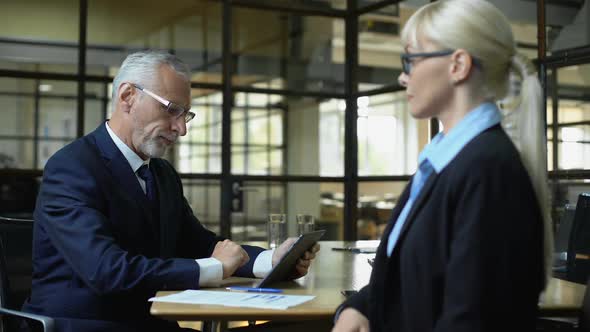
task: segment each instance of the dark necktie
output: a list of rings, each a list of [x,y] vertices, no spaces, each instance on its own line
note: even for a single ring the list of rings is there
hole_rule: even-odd
[[[143,164],[137,171],[138,176],[145,181],[146,187],[146,195],[148,199],[151,203],[154,203],[156,199],[156,189],[153,175],[147,164]]]

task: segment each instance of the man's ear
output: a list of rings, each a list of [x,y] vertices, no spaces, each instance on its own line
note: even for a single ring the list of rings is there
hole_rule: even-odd
[[[122,110],[127,113],[129,112],[133,104],[136,100],[136,92],[132,85],[128,83],[122,83],[119,87],[118,95],[119,103],[122,107]]]
[[[471,56],[468,52],[463,49],[457,49],[451,56],[451,62],[450,75],[452,80],[454,84],[467,80],[473,66],[473,60]]]

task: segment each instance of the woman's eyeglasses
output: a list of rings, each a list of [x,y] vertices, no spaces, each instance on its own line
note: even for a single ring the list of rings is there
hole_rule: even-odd
[[[166,107],[166,112],[176,119],[184,116],[185,123],[187,123],[195,117],[195,113],[189,111],[185,109],[179,105],[169,101],[151,91],[144,88],[136,84],[131,83],[134,87],[148,95],[159,102]]]
[[[447,56],[453,53],[455,50],[444,50],[442,51],[431,52],[417,53],[404,53],[400,55],[401,59],[402,67],[403,72],[409,76],[412,69],[413,64],[411,59],[418,58],[425,58],[438,57]]]
[[[402,66],[402,70],[406,75],[410,75],[412,69],[413,63],[412,59],[417,58],[426,58],[447,56],[453,54],[454,50],[444,50],[440,51],[433,52],[413,53],[404,53],[400,55],[401,59]],[[475,57],[471,56],[472,64],[477,67],[482,68],[481,62]]]

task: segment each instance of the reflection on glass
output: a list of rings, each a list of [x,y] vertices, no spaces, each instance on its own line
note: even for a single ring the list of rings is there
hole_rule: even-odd
[[[0,115],[0,120],[3,124],[0,128],[0,159],[10,160],[13,167],[22,168],[43,168],[48,158],[60,148],[74,139],[76,135],[76,118],[77,114],[76,83],[64,81],[36,80],[2,78],[0,82],[0,106],[3,110]]]
[[[176,156],[178,171],[184,173],[221,173],[221,125],[222,115],[221,92],[212,90],[194,90],[192,93],[192,108],[196,113],[196,117],[187,125],[187,136],[181,137],[176,146]]]
[[[569,126],[560,128],[560,143],[558,148],[559,164],[560,169],[590,169],[590,124],[585,125]]]
[[[277,95],[271,95],[255,93],[236,93],[234,107],[232,111],[232,173],[241,174],[273,175],[282,173],[283,158],[276,158],[276,153],[282,154],[284,149],[283,140],[283,126],[285,109],[284,102],[284,97]]]
[[[110,95],[108,93],[108,83],[87,83],[86,88],[84,129],[84,133],[87,134],[93,131],[104,122],[107,118],[108,107],[110,99]]]
[[[287,227],[287,236],[296,236],[297,232],[296,215],[303,212],[314,217],[315,221],[315,229],[323,229],[327,231],[322,240],[337,240],[342,239],[343,226],[343,185],[339,183],[301,183],[290,182],[286,183],[272,182],[250,182],[242,183],[243,193],[243,201],[242,210],[232,212],[232,239],[239,241],[267,241],[267,225],[268,215],[272,213],[286,213]]]
[[[565,50],[584,46],[588,44],[588,38],[590,33],[588,29],[588,17],[590,17],[590,1],[557,1],[549,3],[546,10],[547,12],[546,24],[548,29],[546,35],[548,48],[549,52],[553,53]]]
[[[586,64],[561,68],[556,71],[558,84],[557,91],[557,107],[558,111],[557,116],[558,129],[557,136],[557,157],[559,169],[590,169],[590,101],[590,65]],[[548,123],[552,123],[553,99],[548,99],[547,107]],[[552,169],[553,157],[553,151],[549,149],[548,162]],[[553,139],[552,125],[548,129],[548,139]],[[549,98],[554,92],[548,92]],[[551,140],[551,149],[553,144]]]
[[[319,108],[320,112],[319,117],[319,140],[320,176],[344,176],[344,121],[346,105],[344,100],[330,99],[320,103]]]
[[[343,176],[344,110],[338,100],[320,100],[309,98],[299,98],[251,93],[237,93],[235,106],[232,111],[232,173],[237,174],[279,175],[283,174],[304,175]]]
[[[269,214],[285,212],[285,184],[274,182],[246,182],[241,186],[243,189],[243,199],[242,210],[232,212],[232,239],[239,241],[267,241],[267,222]]]
[[[198,220],[208,229],[218,234],[219,234],[219,222],[220,200],[220,181],[210,180],[182,179],[184,195]]]
[[[559,180],[557,181],[552,181],[551,185],[552,191],[552,205],[555,213],[553,221],[557,222],[559,221],[564,208],[566,204],[571,204],[575,205],[577,203],[578,197],[581,193],[590,193],[590,183],[586,180]]]
[[[396,204],[402,192],[406,185],[406,182],[359,182],[359,206],[357,226],[357,240],[369,240],[380,239],[385,228],[390,219],[392,211]]]
[[[407,103],[404,92],[398,92],[367,97],[361,97],[357,99],[358,115],[357,129],[358,137],[358,147],[359,175],[409,175],[415,172],[417,165],[417,159],[420,145],[419,137],[428,138],[428,133],[423,126],[418,126],[418,121],[411,116],[407,109]]]
[[[358,79],[358,91],[364,91],[371,90],[383,86],[397,83],[397,78],[401,71],[400,55],[403,51],[400,38],[401,25],[407,12],[413,12],[412,8],[404,7],[400,8],[398,4],[384,7],[372,12],[365,14],[359,16],[358,27],[358,60],[359,64]],[[340,47],[344,47],[344,36],[338,44]]]
[[[320,196],[319,217],[315,217],[315,229],[318,230],[322,229],[327,231],[322,239],[323,240],[343,240],[344,224],[344,186],[340,183],[320,183],[318,191]],[[300,206],[298,211],[311,211],[315,197],[312,196],[305,201],[308,202],[309,206]],[[307,197],[303,192],[299,194],[298,199],[302,200],[302,197]],[[301,188],[304,190],[309,190],[309,188]],[[306,212],[309,214],[315,215],[314,213]]]
[[[588,89],[590,89],[590,64],[583,64],[560,68],[557,72],[557,76],[559,87],[559,95],[579,95],[584,92],[588,95]]]
[[[33,145],[33,138],[9,138],[8,137],[0,139],[0,168],[5,168],[34,169],[34,161],[33,157],[35,153]]]
[[[548,124],[547,135],[547,153],[548,167],[548,171],[552,171],[554,170],[553,159],[553,131]]]
[[[335,22],[343,20],[317,16],[303,16],[282,12],[234,7],[232,14],[232,53],[236,55],[235,69],[232,79],[233,84],[239,86],[256,86],[261,87],[269,83],[271,88],[280,88],[289,90],[300,91],[344,92],[344,72],[342,63],[336,63],[333,54],[333,38],[337,32],[335,28]],[[260,22],[264,22],[265,29],[260,29]]]
[[[0,120],[2,124],[0,127],[0,136],[5,138],[18,136],[32,139],[34,132],[35,96],[35,92],[38,80],[4,78],[0,78],[0,111]],[[0,149],[3,149],[2,144],[0,144]]]
[[[69,98],[52,98],[50,99],[42,97],[39,104],[39,129],[38,134],[39,138],[38,155],[38,162],[37,167],[42,169],[49,158],[56,152],[64,146],[75,139],[76,135],[77,100]],[[75,94],[72,90],[70,93]]]
[[[164,9],[161,3],[135,0],[126,1],[123,5],[119,1],[108,0],[106,1],[90,1],[88,7],[88,29],[87,72],[95,74],[104,75],[105,70],[112,76],[116,75],[119,66],[127,54],[144,49],[159,49],[163,51],[173,51],[190,66],[193,74],[191,81],[213,83],[221,83],[221,38],[222,24],[220,3],[209,1],[167,1]]]
[[[346,9],[347,1],[345,0],[301,0],[297,1],[287,0],[275,0],[271,1],[265,0],[249,0],[248,3],[260,3],[262,4],[267,3],[271,3],[278,6],[287,8],[306,9],[310,10],[319,9]],[[360,1],[365,2],[366,0]]]
[[[0,69],[62,73],[77,73],[78,53],[78,30],[79,0],[65,0],[56,2],[28,0],[20,1],[4,1],[0,13]]]

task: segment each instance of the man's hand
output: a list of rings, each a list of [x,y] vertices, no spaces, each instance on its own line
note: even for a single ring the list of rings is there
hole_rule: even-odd
[[[343,310],[340,314],[331,332],[369,332],[369,322],[367,318],[361,313],[355,309],[350,307]]]
[[[297,264],[293,273],[292,278],[295,279],[305,276],[308,272],[312,260],[315,258],[316,254],[320,249],[320,245],[317,243],[309,249],[298,259]],[[272,259],[272,266],[274,267],[283,257],[295,242],[296,242],[297,238],[288,238],[275,250]]]
[[[248,262],[250,258],[246,252],[241,246],[230,240],[225,240],[217,243],[211,257],[215,258],[221,262],[223,267],[223,279],[230,277],[238,268],[244,265]]]

